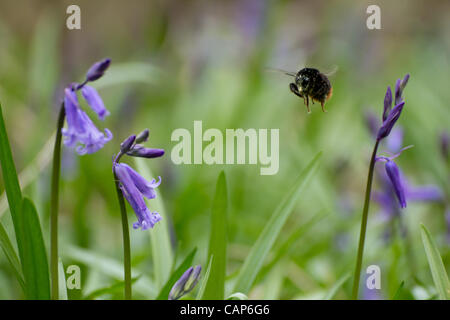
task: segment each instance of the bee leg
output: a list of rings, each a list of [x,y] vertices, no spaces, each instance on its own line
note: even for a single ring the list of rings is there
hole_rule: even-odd
[[[322,111],[326,113],[327,112],[324,108],[324,102],[321,102]]]
[[[294,83],[290,83],[289,87],[290,87],[291,92],[292,92],[296,95],[301,98],[304,98],[304,96],[302,95],[298,89],[297,85]]]
[[[312,112],[311,111],[309,107],[309,97],[306,95],[305,94],[306,100],[306,104],[305,102],[307,109],[308,113]]]

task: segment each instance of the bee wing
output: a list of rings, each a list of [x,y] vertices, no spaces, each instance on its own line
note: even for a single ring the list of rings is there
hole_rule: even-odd
[[[273,72],[283,73],[284,74],[289,76],[296,77],[297,73],[287,71],[280,69],[270,68],[266,68],[266,71]]]
[[[323,73],[328,77],[334,76],[337,72],[338,70],[338,66],[334,65],[331,69],[330,71],[326,72]]]

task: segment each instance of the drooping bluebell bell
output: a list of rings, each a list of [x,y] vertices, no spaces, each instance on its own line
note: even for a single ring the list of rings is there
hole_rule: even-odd
[[[388,160],[385,165],[386,172],[394,188],[395,193],[399,201],[401,209],[402,208],[406,208],[406,204],[405,191],[400,175],[399,170],[397,166],[394,161]]]
[[[77,153],[81,155],[93,153],[102,148],[104,144],[112,139],[112,132],[106,128],[104,133],[100,132],[85,112],[80,107],[76,98],[76,94],[73,90],[66,88],[65,90],[64,105],[68,127],[62,129],[62,134],[65,138],[64,142],[67,147],[76,147]]]
[[[138,219],[138,221],[133,224],[133,228],[136,229],[141,228],[142,230],[146,230],[150,228],[153,228],[156,223],[162,219],[158,212],[151,212],[148,208],[144,200],[144,196],[151,200],[156,197],[154,190],[154,188],[158,187],[161,181],[156,182],[156,179],[149,182],[128,165],[123,163],[114,163],[114,171],[120,182],[120,188],[124,196],[132,207]]]
[[[169,294],[168,300],[177,300],[191,291],[192,291],[198,282],[201,271],[201,266],[197,265],[194,269],[193,267],[188,268],[175,284],[173,286]]]
[[[131,205],[138,219],[136,223],[133,224],[133,228],[136,229],[140,228],[143,230],[153,228],[156,223],[162,219],[158,212],[151,212],[148,208],[145,202],[144,197],[148,199],[153,199],[156,197],[155,188],[159,186],[161,182],[161,177],[158,177],[158,182],[154,179],[149,182],[137,172],[127,164],[121,163],[119,161],[122,156],[125,155],[136,156],[129,152],[136,148],[136,141],[145,142],[148,138],[148,130],[144,130],[140,135],[133,135],[125,139],[120,146],[120,151],[113,161],[113,170],[119,182],[120,189],[125,198]],[[164,149],[148,149],[149,150],[161,150],[158,155],[151,156],[154,158],[164,155]],[[144,149],[148,148],[140,146]]]
[[[77,91],[81,90],[83,96],[87,103],[98,116],[102,120],[109,115],[109,111],[105,107],[103,102],[97,91],[92,87],[87,85],[87,82],[97,80],[104,74],[110,63],[110,59],[105,59],[94,64],[88,71],[85,81],[80,84],[74,83],[64,90],[64,106],[68,127],[62,129],[62,133],[65,138],[64,142],[66,146],[76,148],[77,153],[81,155],[95,152],[102,148],[104,144],[112,139],[112,132],[106,128],[104,133],[98,130],[89,117],[81,108],[78,101]]]
[[[402,192],[404,199],[404,205],[408,202],[442,202],[444,198],[442,190],[437,185],[428,185],[416,186],[412,185],[404,175],[398,166],[396,166],[398,171],[397,183],[397,188],[395,188],[394,184],[387,173],[387,167],[384,171],[378,170],[377,173],[378,179],[381,184],[381,188],[373,193],[373,199],[380,205],[382,215],[388,220],[392,219],[400,215],[400,209],[403,207],[398,196],[398,192]],[[403,141],[403,129],[400,127],[395,127],[385,141],[387,149],[394,155],[390,157],[378,157],[377,160],[385,162],[392,161],[408,148],[401,148]],[[402,191],[398,191],[400,184]],[[389,164],[389,166],[394,166],[393,164]]]

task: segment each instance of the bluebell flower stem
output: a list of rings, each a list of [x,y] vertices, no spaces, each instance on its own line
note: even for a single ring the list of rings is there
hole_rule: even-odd
[[[51,298],[58,301],[59,297],[58,268],[58,219],[59,197],[59,185],[61,161],[61,152],[62,130],[65,118],[65,112],[64,103],[62,103],[59,113],[57,124],[56,135],[53,156],[53,158],[51,188],[50,223],[50,259],[51,281]]]
[[[364,206],[362,215],[362,219],[360,232],[360,236],[354,276],[352,295],[353,300],[358,300],[358,294],[360,279],[362,264],[364,248],[368,217],[369,208],[371,193],[374,169],[376,160],[376,156],[380,140],[377,141],[374,147],[370,162],[368,176],[366,189]]]
[[[119,185],[119,181],[114,172],[114,177],[118,199],[121,213],[123,236],[124,261],[124,296],[125,300],[132,300],[131,274],[131,263],[130,244],[129,229],[126,208],[124,198],[121,190]]]

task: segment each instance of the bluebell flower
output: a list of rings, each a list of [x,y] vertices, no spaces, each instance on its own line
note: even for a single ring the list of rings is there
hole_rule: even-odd
[[[68,127],[62,129],[62,134],[65,138],[64,142],[67,147],[76,147],[77,153],[81,155],[93,153],[102,148],[104,144],[112,139],[112,133],[106,128],[104,133],[98,130],[86,113],[81,109],[76,98],[76,93],[71,89],[65,89],[64,105]]]
[[[98,116],[102,120],[111,113],[106,109],[99,94],[93,87],[86,85],[87,82],[97,80],[104,74],[110,63],[110,59],[106,59],[94,64],[89,70],[85,81],[80,84],[74,83],[64,90],[64,106],[68,127],[62,129],[62,134],[65,138],[64,142],[66,146],[76,148],[77,153],[81,155],[97,152],[103,145],[112,139],[112,134],[110,130],[105,129],[104,133],[98,130],[89,117],[81,108],[78,101],[77,91],[81,90],[83,96],[87,103]]]
[[[391,88],[388,86],[385,96],[384,101],[383,113],[382,118],[382,124],[377,133],[377,142],[387,137],[390,133],[395,124],[399,118],[404,106],[404,101],[402,95],[404,89],[409,79],[409,73],[403,79],[399,79],[396,81],[395,92],[395,98],[394,103],[396,107],[392,108],[392,104],[393,100]]]
[[[103,102],[100,96],[97,91],[93,87],[86,85],[84,85],[81,89],[82,94],[87,103],[98,116],[101,120],[104,120],[106,116],[108,116],[110,113],[105,107]]]
[[[161,216],[156,212],[151,212],[145,203],[144,196],[149,199],[155,198],[156,196],[154,188],[158,187],[161,182],[161,177],[157,183],[155,179],[149,182],[128,165],[123,163],[115,163],[113,168],[116,176],[119,180],[120,184],[120,188],[124,196],[132,207],[137,217],[138,221],[133,224],[133,228],[136,229],[140,228],[143,230],[153,228],[156,223],[161,220]]]
[[[193,290],[197,283],[201,272],[201,266],[197,265],[195,268],[191,267],[187,269],[184,273],[174,285],[171,290],[169,294],[168,300],[177,300],[186,294]]]
[[[399,202],[401,208],[405,208],[406,207],[406,203],[405,192],[398,168],[394,161],[388,160],[385,165],[386,172],[393,186],[394,190]]]
[[[127,155],[134,156],[134,157],[153,158],[159,157],[163,156],[165,152],[163,149],[147,148],[146,148],[139,144],[137,144],[127,152]]]

